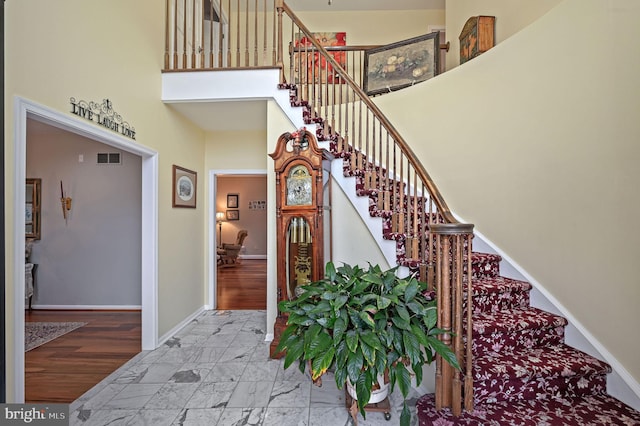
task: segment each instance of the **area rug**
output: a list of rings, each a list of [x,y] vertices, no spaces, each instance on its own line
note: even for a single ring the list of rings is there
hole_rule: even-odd
[[[87,324],[86,322],[25,322],[25,352],[29,351],[35,348],[51,341],[59,337]]]

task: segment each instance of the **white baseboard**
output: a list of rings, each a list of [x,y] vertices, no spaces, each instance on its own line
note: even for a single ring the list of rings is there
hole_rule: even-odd
[[[257,259],[262,260],[267,259],[266,253],[265,255],[250,255],[242,254],[238,256],[238,257],[242,259]]]
[[[157,347],[159,347],[176,334],[183,328],[187,325],[194,319],[200,315],[205,310],[204,306],[198,309],[193,313],[187,317],[166,333],[158,339],[158,343]]]
[[[45,310],[124,310],[141,311],[142,308],[141,305],[32,305],[32,309]]]

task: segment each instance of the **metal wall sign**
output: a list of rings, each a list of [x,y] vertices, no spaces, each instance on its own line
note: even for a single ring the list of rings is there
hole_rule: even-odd
[[[112,103],[109,99],[103,99],[102,103],[80,100],[76,100],[73,96],[70,99],[71,107],[71,113],[89,121],[95,122],[97,124],[131,139],[135,140],[136,133],[134,128],[127,122],[123,120],[121,115],[113,110]]]

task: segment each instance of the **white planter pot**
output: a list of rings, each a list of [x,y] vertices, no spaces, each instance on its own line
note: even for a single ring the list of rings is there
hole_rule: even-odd
[[[377,380],[379,385],[379,389],[372,390],[370,398],[367,404],[372,404],[377,403],[383,400],[388,396],[389,390],[389,382],[385,383],[384,375],[378,375]],[[353,387],[349,379],[347,377],[347,382],[346,384],[349,395],[355,400],[357,400],[357,396],[355,387]]]

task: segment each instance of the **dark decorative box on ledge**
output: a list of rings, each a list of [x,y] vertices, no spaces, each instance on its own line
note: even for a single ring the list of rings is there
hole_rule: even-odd
[[[467,20],[459,37],[460,45],[460,65],[492,48],[495,44],[495,31],[494,27],[495,21],[495,17],[491,16],[474,16]]]

